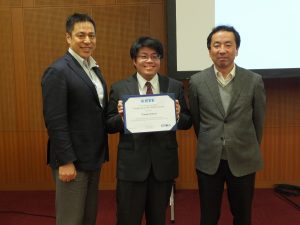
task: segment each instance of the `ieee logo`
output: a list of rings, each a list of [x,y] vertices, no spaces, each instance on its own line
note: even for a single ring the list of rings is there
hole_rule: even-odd
[[[141,103],[154,103],[154,99],[153,98],[151,99],[152,98],[149,98],[145,99],[141,99]]]

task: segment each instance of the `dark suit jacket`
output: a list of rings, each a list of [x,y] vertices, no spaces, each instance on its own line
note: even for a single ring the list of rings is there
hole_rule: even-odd
[[[153,170],[154,176],[159,180],[172,180],[178,176],[178,145],[176,139],[176,131],[155,132],[131,134],[124,134],[124,125],[122,119],[117,110],[117,102],[121,99],[123,95],[139,95],[137,76],[135,74],[127,79],[118,82],[112,85],[110,93],[110,97],[108,109],[107,126],[110,133],[120,132],[118,149],[117,170],[117,178],[122,180],[133,181],[143,181],[148,177],[151,167]],[[175,93],[175,98],[179,100],[181,107],[181,111],[180,118],[178,122],[178,129],[187,129],[191,127],[192,123],[190,114],[187,108],[184,96],[182,83],[173,79],[159,75],[160,93]]]
[[[226,114],[224,110],[221,99],[215,73],[213,66],[192,76],[190,80],[189,93],[190,110],[191,110],[195,132],[198,139],[196,165],[197,169],[208,174],[213,174],[217,171],[221,158],[223,141],[225,138],[225,145],[229,166],[232,173],[236,176],[243,176],[254,172],[262,167],[262,160],[259,146],[262,139],[266,100],[265,92],[263,82],[261,76],[257,74],[237,66],[236,69],[236,75],[233,82],[232,98]]]
[[[105,112],[107,104],[107,90],[105,82],[98,68],[94,68],[94,70],[102,82],[104,90],[104,103],[103,108],[100,104],[95,87],[83,69],[71,54],[66,53],[63,57],[54,62],[45,72],[42,78],[42,87],[44,114],[45,123],[48,130],[49,139],[48,146],[48,163],[54,168],[72,161],[78,170],[94,170],[100,167],[101,163],[108,160],[108,146],[107,135],[105,127]]]

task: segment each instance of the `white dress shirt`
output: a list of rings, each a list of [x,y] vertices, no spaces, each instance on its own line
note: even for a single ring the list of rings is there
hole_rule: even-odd
[[[147,81],[147,80],[142,77],[139,73],[137,73],[137,77],[139,90],[140,95],[145,95],[147,90],[147,86],[145,85]],[[153,94],[159,94],[160,92],[158,77],[157,73],[149,82],[151,83],[152,89]]]

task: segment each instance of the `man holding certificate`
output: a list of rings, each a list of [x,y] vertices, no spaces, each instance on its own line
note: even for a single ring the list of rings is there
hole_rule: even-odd
[[[107,113],[107,126],[110,134],[119,132],[119,137],[117,169],[117,225],[141,225],[144,212],[147,221],[147,225],[165,225],[165,214],[171,192],[173,181],[178,175],[178,146],[176,138],[176,129],[189,129],[192,124],[191,116],[186,104],[184,96],[182,83],[166,76],[159,75],[158,73],[163,55],[163,47],[159,40],[149,37],[141,37],[131,46],[130,53],[136,73],[124,80],[117,82],[111,86],[110,97]]]

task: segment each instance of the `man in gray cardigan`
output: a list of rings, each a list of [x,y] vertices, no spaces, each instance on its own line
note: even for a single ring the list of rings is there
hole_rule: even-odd
[[[233,27],[222,25],[214,28],[207,38],[207,47],[214,65],[192,76],[189,85],[189,99],[195,133],[197,137],[197,147],[196,168],[199,188],[201,215],[201,225],[217,225],[221,211],[221,203],[225,182],[227,186],[228,196],[234,225],[251,225],[251,213],[256,171],[262,168],[262,160],[259,146],[262,139],[266,100],[264,85],[260,75],[235,65],[234,60],[237,55],[240,44],[240,35]]]

